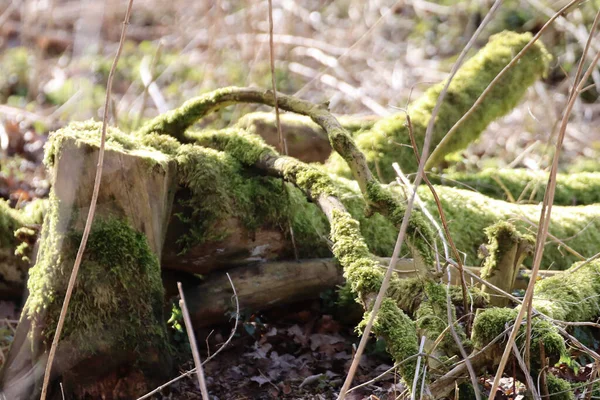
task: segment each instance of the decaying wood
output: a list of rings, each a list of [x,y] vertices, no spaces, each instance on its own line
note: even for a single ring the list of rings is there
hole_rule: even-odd
[[[149,265],[141,266],[132,259],[129,268],[119,264],[105,266],[102,261],[121,251],[130,251],[132,243],[119,243],[119,237],[105,239],[116,248],[94,247],[94,228],[90,237],[91,245],[84,259],[73,299],[74,307],[68,316],[63,339],[58,346],[52,377],[54,383],[48,398],[61,399],[57,379],[61,380],[66,398],[81,399],[85,398],[128,399],[135,398],[162,381],[169,374],[170,356],[166,339],[166,328],[162,313],[163,290],[147,286],[150,275],[160,279],[159,260],[173,197],[173,186],[176,169],[173,163],[157,164],[149,169],[148,160],[138,156],[107,150],[104,168],[104,183],[100,192],[94,227],[99,228],[101,221],[122,221],[119,226],[143,234],[147,253],[138,253],[149,261],[154,256],[156,271]],[[15,400],[37,398],[41,386],[49,343],[48,339],[60,310],[68,276],[67,268],[71,268],[77,239],[73,236],[81,232],[92,192],[98,148],[66,138],[62,143],[55,159],[51,203],[42,235],[38,263],[32,270],[29,285],[30,295],[24,309],[0,382],[5,397]],[[119,318],[133,308],[139,307],[138,302],[144,302],[147,311],[140,311],[145,319],[144,324],[124,326]],[[136,352],[137,343],[118,345],[112,341],[137,337],[150,341],[142,347],[152,344],[143,355]],[[104,287],[99,273],[107,275],[117,274],[117,282],[130,282],[126,287]],[[80,319],[90,317],[95,312],[107,317],[92,326]],[[118,304],[120,310],[110,313],[111,304]],[[102,272],[94,270],[99,265],[107,269]],[[96,282],[87,282],[92,277],[98,277]],[[135,270],[136,265],[148,270]],[[122,237],[132,238],[131,234]]]
[[[235,286],[241,310],[261,310],[302,300],[318,298],[323,291],[341,285],[344,281],[341,269],[335,260],[329,259],[264,263],[241,266],[228,271]],[[229,312],[234,311],[231,284],[224,273],[217,272],[206,277],[206,281],[195,287],[189,287],[185,290],[187,302],[195,327],[201,327],[225,321],[230,317]]]

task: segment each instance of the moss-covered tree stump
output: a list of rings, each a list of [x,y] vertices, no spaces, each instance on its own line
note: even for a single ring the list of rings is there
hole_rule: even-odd
[[[96,214],[54,362],[50,398],[61,399],[60,382],[68,399],[102,398],[109,399],[133,399],[161,383],[170,373],[171,366],[169,345],[163,312],[164,298],[159,261],[173,196],[175,165],[157,151],[130,151],[109,146],[106,155],[103,178]],[[55,135],[49,161],[53,170],[51,195],[45,220],[36,264],[31,270],[28,284],[29,294],[2,376],[2,390],[7,398],[18,400],[38,398],[49,350],[80,240],[92,192],[98,149],[89,143],[95,132],[88,132],[88,137],[77,140],[68,135]]]

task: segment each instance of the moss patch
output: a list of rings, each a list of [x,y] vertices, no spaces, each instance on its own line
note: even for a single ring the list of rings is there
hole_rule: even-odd
[[[109,348],[114,349],[118,348],[139,354],[141,361],[146,350],[165,349],[167,339],[163,316],[163,290],[158,259],[151,251],[144,235],[132,229],[126,222],[115,219],[95,221],[88,242],[62,334],[63,342],[72,344],[70,358],[86,357]],[[40,251],[37,263],[31,270],[28,285],[30,294],[23,313],[31,320],[34,331],[40,331],[47,344],[52,340],[76,253],[81,239],[81,233],[69,230],[65,233],[60,232],[58,200],[51,198],[52,205],[46,218],[43,230]]]
[[[481,349],[505,331],[506,327],[513,324],[517,315],[517,310],[506,308],[490,308],[478,314],[474,320],[472,338],[473,343],[477,349]],[[551,363],[557,362],[561,355],[566,354],[566,348],[563,340],[555,327],[549,322],[535,317],[532,322],[531,359],[534,364],[540,359],[539,350],[539,342],[542,341],[544,345],[546,356],[551,358]],[[520,349],[524,344],[525,326],[521,324],[517,338],[517,345]],[[502,351],[506,339],[496,342],[496,347]]]
[[[592,321],[600,314],[600,299],[598,295],[600,291],[600,261],[593,261],[580,267],[581,263],[577,263],[559,275],[536,282],[533,304],[535,309],[555,319],[567,321]]]
[[[507,221],[516,226],[519,231],[526,233],[536,233],[541,209],[541,205],[518,205],[490,198],[478,193],[460,189],[436,186],[452,237],[458,249],[466,254],[466,265],[472,265],[476,263],[479,245],[486,242],[485,229],[500,221]],[[598,252],[597,245],[600,241],[600,205],[570,207],[558,206],[553,207],[549,232],[585,257],[590,257]],[[563,249],[549,238],[545,248],[542,264],[542,269],[564,270],[581,259]],[[431,210],[435,209],[435,203],[428,188],[422,187],[417,190],[427,207]],[[525,220],[534,222],[537,226],[533,226]]]
[[[419,352],[418,341],[415,324],[396,304],[393,300],[388,298],[383,300],[381,307],[375,319],[373,327],[374,332],[385,339],[387,345],[387,349],[391,356],[398,362],[405,360]],[[416,370],[416,357],[411,360],[405,362],[398,368],[403,381],[407,386],[411,386]],[[359,328],[360,329],[364,326],[370,317],[370,313],[366,313],[364,319]]]
[[[563,379],[557,377],[551,374],[547,374],[546,377],[548,392],[551,400],[572,400],[575,398],[574,393],[574,389],[569,382]]]

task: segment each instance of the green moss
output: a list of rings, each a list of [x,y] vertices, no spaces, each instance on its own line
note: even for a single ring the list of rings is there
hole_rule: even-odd
[[[193,124],[199,119],[213,110],[224,107],[234,102],[218,102],[217,100],[225,94],[231,92],[231,88],[222,88],[190,100],[186,102],[180,107],[174,110],[168,112],[150,121],[139,130],[137,134],[144,135],[152,133],[166,134],[174,137],[179,140],[183,140],[186,129]]]
[[[301,255],[327,256],[328,251],[325,239],[327,234],[327,224],[325,218],[315,207],[308,204],[303,194],[291,185],[282,185],[281,180],[274,178],[258,176],[247,172],[237,159],[227,153],[194,145],[184,145],[179,149],[175,158],[179,166],[179,178],[181,187],[189,191],[189,196],[179,196],[184,210],[179,216],[188,228],[188,234],[180,236],[181,251],[185,251],[192,246],[211,240],[217,240],[224,237],[230,233],[224,221],[230,218],[235,218],[242,222],[245,228],[252,231],[260,227],[276,227],[287,233],[289,224],[292,224],[298,249]]]
[[[35,231],[26,227],[29,225],[38,225],[42,223],[44,209],[46,205],[46,200],[37,200],[29,204],[24,208],[20,210],[11,208],[8,202],[0,199],[0,279],[7,282],[24,284],[26,279],[32,250],[30,243],[34,242]]]
[[[484,229],[500,221],[507,221],[515,225],[520,232],[536,233],[541,209],[541,205],[518,205],[490,198],[478,193],[460,189],[436,186],[452,237],[458,249],[466,255],[466,265],[472,265],[476,263],[479,245],[487,241]],[[590,257],[597,253],[597,245],[600,241],[600,205],[592,205],[571,207],[553,206],[549,233],[585,257]],[[546,245],[542,261],[542,269],[564,270],[581,259],[565,250],[549,237]],[[428,187],[422,187],[417,190],[421,198],[431,211],[437,208]],[[536,226],[532,226],[527,220],[533,222]]]
[[[388,351],[397,362],[405,360],[419,352],[418,341],[415,324],[396,304],[393,300],[388,298],[383,300],[381,307],[375,319],[373,327],[374,332],[385,339]],[[416,369],[416,358],[409,361],[404,362],[399,368],[400,375],[407,386],[411,386]],[[363,321],[359,327],[360,330],[366,323],[370,317],[370,313],[366,313]]]
[[[340,198],[351,214],[360,224],[360,232],[367,241],[372,252],[382,256],[389,256],[393,249],[398,231],[394,225],[399,226],[404,213],[404,208],[395,200],[390,192],[377,186],[369,186],[370,203],[383,203],[395,209],[389,220],[379,214],[375,214],[368,216],[365,212],[367,205],[360,193],[355,182],[336,178],[325,173],[318,166],[310,166],[288,157],[279,157],[272,147],[266,145],[260,137],[235,128],[226,130],[191,132],[186,134],[186,139],[193,140],[196,144],[220,150],[232,156],[245,166],[249,167],[262,163],[264,159],[278,157],[278,167],[283,170],[284,178],[310,194],[314,199],[320,194],[334,195]],[[428,224],[424,221],[419,213],[413,213],[408,231],[409,237],[407,241],[412,248],[416,249],[424,260],[428,263],[433,263],[433,255],[430,244],[433,240],[433,234]]]
[[[431,148],[435,148],[450,129],[469,109],[492,80],[528,42],[531,38],[531,33],[519,34],[512,32],[504,32],[491,37],[488,44],[462,66],[452,81],[438,115],[433,132]],[[550,57],[544,47],[538,41],[494,87],[484,100],[464,122],[445,146],[442,152],[444,156],[462,149],[477,139],[490,122],[506,114],[516,106],[528,87],[546,72]],[[416,171],[417,163],[412,149],[404,113],[379,120],[371,130],[355,136],[356,143],[365,155],[372,171],[377,171],[384,181],[392,181],[396,176],[392,166],[392,162],[398,162],[404,172],[408,173]],[[417,144],[422,146],[427,125],[438,97],[445,84],[441,83],[431,88],[408,108]],[[339,155],[333,154],[327,163],[328,171],[345,176],[349,176],[349,169]]]
[[[424,286],[424,297],[417,311],[415,316],[417,327],[425,336],[431,340],[436,340],[448,326],[448,318],[446,298],[446,290],[445,286],[434,282],[427,282]],[[439,347],[445,354],[452,355],[458,351],[456,343],[448,330],[440,343]],[[452,307],[453,320],[456,320],[454,307]],[[464,335],[459,326],[455,328],[462,334],[464,340]]]
[[[489,303],[490,299],[488,294],[484,292],[480,289],[476,287],[468,287],[469,295],[467,298],[468,305],[477,308],[482,308],[486,307]],[[456,306],[463,306],[463,301],[462,288],[459,286],[451,285],[449,291],[452,303]]]
[[[574,389],[570,383],[549,373],[546,376],[546,380],[549,394],[551,400],[572,400],[575,398],[574,393]]]
[[[487,228],[484,231],[488,239],[486,248],[489,255],[486,257],[481,272],[482,279],[487,279],[493,275],[495,270],[507,251],[509,251],[518,243],[524,240],[533,245],[535,241],[534,237],[530,235],[523,235],[519,233],[513,224],[505,221],[500,221]]]
[[[425,264],[430,266],[434,265],[435,259],[433,248],[433,244],[435,239],[431,225],[420,212],[412,212],[410,218],[407,233],[407,242],[411,248],[415,249],[413,256],[420,256]],[[375,181],[372,181],[367,184],[366,195],[370,205],[377,205],[380,210],[389,210],[387,217],[393,225],[399,229],[406,213],[406,208],[404,204],[400,203],[401,196],[392,194],[393,193]]]
[[[590,321],[596,319],[600,314],[600,300],[598,296],[600,292],[600,261],[594,261],[580,267],[581,263],[577,263],[563,273],[537,282],[535,286],[535,294],[533,305],[537,310],[555,319],[567,321]]]
[[[542,171],[535,171],[524,169],[494,169],[490,168],[478,172],[464,173],[448,173],[443,175],[439,181],[446,186],[470,187],[479,192],[491,197],[505,200],[518,199],[522,202],[529,202],[538,203],[543,201],[549,173]],[[580,205],[600,203],[600,172],[580,172],[567,174],[558,173],[556,180],[556,190],[554,200],[554,205]]]
[[[166,348],[166,333],[163,317],[163,291],[159,262],[150,249],[145,236],[131,228],[126,222],[116,219],[96,219],[91,231],[62,334],[62,342],[71,344],[70,357],[86,357],[109,348],[117,348],[138,353],[141,358],[145,351]],[[48,346],[53,336],[76,253],[81,239],[81,233],[65,227],[59,203],[51,193],[51,206],[45,220],[37,263],[30,271],[28,286],[30,293],[23,314],[32,322],[33,332],[40,332]]]
[[[501,308],[491,308],[478,313],[474,321],[473,328],[472,339],[474,346],[478,349],[482,349],[489,343],[506,330],[506,326],[512,325],[516,319],[517,313],[517,309]],[[551,358],[551,363],[557,362],[561,355],[566,354],[566,348],[563,340],[556,328],[548,321],[538,318],[532,319],[531,355],[531,359],[534,364],[539,363],[539,341],[543,342],[546,356]],[[519,349],[524,345],[525,327],[522,323],[519,329],[516,342]],[[507,339],[495,343],[497,348],[503,350],[503,344]]]
[[[157,163],[165,163],[171,158],[161,150],[174,150],[176,142],[174,139],[164,139],[151,136],[142,140],[132,135],[125,134],[116,128],[108,126],[107,131],[105,149],[141,157],[146,159],[153,165]],[[72,122],[66,127],[52,133],[50,138],[45,147],[44,162],[47,167],[53,167],[56,155],[60,150],[62,145],[65,140],[74,140],[78,144],[86,144],[99,148],[101,136],[102,123],[91,120],[83,122]],[[150,147],[155,144],[160,151],[152,147]]]

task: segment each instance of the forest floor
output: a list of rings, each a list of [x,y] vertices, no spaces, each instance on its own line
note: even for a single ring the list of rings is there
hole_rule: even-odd
[[[445,5],[430,11],[392,1],[287,1],[274,1],[276,62],[278,90],[320,103],[328,98],[333,113],[362,115],[394,113],[434,82],[442,81],[465,40],[472,14],[459,2],[451,15]],[[116,47],[126,1],[88,2],[61,0],[49,2],[0,0],[0,196],[15,208],[48,195],[50,189],[42,159],[48,134],[73,120],[99,119],[108,70]],[[257,3],[250,0],[210,2],[136,0],[128,39],[115,83],[112,122],[126,131],[202,92],[229,85],[270,87],[266,1]],[[232,341],[205,369],[209,390],[215,399],[332,399],[343,381],[357,341],[354,326],[337,321],[322,300],[243,317]],[[569,82],[561,71],[577,56],[577,39],[556,39],[563,31],[557,30],[543,38],[555,57],[554,69],[546,81],[535,84],[521,105],[506,117],[490,125],[481,140],[461,154],[461,169],[477,169],[488,165],[547,169],[551,155],[551,145],[566,97]],[[577,102],[566,138],[561,164],[597,165],[600,147],[600,105],[595,87],[589,90],[590,100]],[[348,399],[397,399],[405,389],[393,372],[350,393]],[[370,381],[391,368],[392,362],[379,343],[373,343],[363,358],[354,385]],[[0,301],[0,364],[9,346],[21,304]],[[195,380],[188,377],[170,386],[154,398],[175,399],[200,399]],[[524,386],[511,378],[510,367],[497,399],[524,399]],[[534,29],[548,16],[534,7],[524,9],[516,30]],[[228,338],[233,323],[200,334],[208,337],[206,347],[213,349]],[[592,366],[584,365],[576,371],[563,365],[558,376],[574,381],[586,381]],[[257,107],[237,106],[213,124],[224,126]],[[486,36],[502,29],[511,16],[502,14]],[[583,9],[567,19],[567,28],[580,22]],[[589,346],[599,349],[600,335],[587,337]],[[180,371],[188,371],[193,365],[182,356]],[[484,388],[490,382],[482,377]]]

